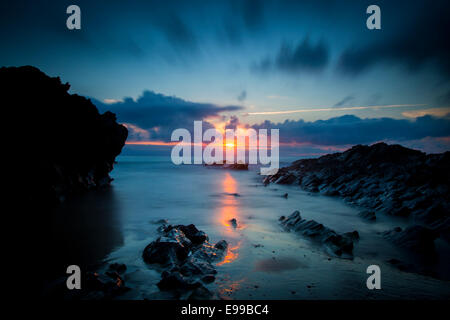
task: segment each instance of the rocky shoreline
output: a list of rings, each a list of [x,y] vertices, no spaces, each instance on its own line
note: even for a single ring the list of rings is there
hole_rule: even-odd
[[[450,240],[450,203],[449,199],[450,181],[450,152],[439,154],[428,154],[396,145],[388,145],[384,143],[378,143],[371,146],[357,145],[344,152],[326,155],[316,159],[306,159],[293,162],[291,166],[281,168],[277,174],[264,178],[264,184],[274,183],[300,186],[304,191],[315,192],[330,196],[339,196],[347,202],[365,209],[360,214],[363,218],[372,221],[376,221],[376,215],[381,214],[409,217],[417,224],[423,226],[443,239]]]

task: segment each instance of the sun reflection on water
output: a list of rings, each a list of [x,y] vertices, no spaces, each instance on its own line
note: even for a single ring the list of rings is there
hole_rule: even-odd
[[[217,217],[220,224],[224,227],[223,229],[226,234],[233,237],[240,236],[236,232],[237,229],[242,229],[244,226],[240,218],[240,215],[238,210],[239,206],[239,202],[237,198],[238,194],[237,182],[229,172],[225,172],[225,177],[222,182],[222,188],[224,195],[221,199]],[[240,241],[235,245],[229,245],[226,255],[222,261],[217,264],[219,266],[235,261],[239,255],[238,251],[241,245]],[[237,222],[237,226],[233,225],[230,221],[235,218]]]

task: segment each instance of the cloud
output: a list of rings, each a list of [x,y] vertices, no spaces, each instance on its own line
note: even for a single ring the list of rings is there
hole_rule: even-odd
[[[406,111],[402,113],[402,115],[408,118],[414,118],[421,117],[426,115],[430,115],[440,117],[450,117],[450,107],[447,107],[443,108],[434,108],[418,110]]]
[[[197,38],[193,31],[177,14],[172,14],[169,16],[163,17],[159,24],[160,27],[170,44],[177,49],[184,49],[192,52],[196,51],[198,47]]]
[[[226,106],[219,106],[209,103],[199,103],[188,101],[172,96],[168,96],[150,91],[144,91],[140,97],[135,100],[126,96],[122,101],[106,104],[93,98],[92,102],[103,112],[107,110],[116,113],[119,122],[124,123],[132,130],[130,136],[139,139],[143,138],[146,132],[148,132],[150,139],[170,140],[171,132],[177,128],[181,128],[192,129],[194,120],[199,120],[215,118],[220,118],[220,113],[225,112],[239,111],[243,107],[230,105]],[[212,127],[212,125],[204,121],[204,128]]]
[[[324,41],[320,41],[313,45],[307,36],[305,39],[296,46],[294,46],[286,42],[281,44],[278,54],[274,59],[268,58],[263,59],[259,63],[253,64],[251,68],[255,71],[265,72],[273,69],[292,74],[297,74],[302,71],[311,72],[320,72],[326,67],[329,61],[329,50]]]
[[[344,97],[344,98],[335,104],[334,107],[339,107],[347,104],[355,99],[354,97],[349,95],[349,96]]]
[[[422,139],[426,137],[446,137],[450,136],[450,118],[440,118],[427,115],[413,120],[385,118],[362,119],[352,115],[346,115],[325,120],[319,120],[312,122],[286,120],[284,123],[274,123],[267,120],[263,123],[251,126],[255,129],[280,129],[280,141],[286,143],[293,142],[329,146],[364,144],[387,140],[404,141]]]
[[[241,102],[245,100],[247,98],[247,94],[246,90],[244,90],[238,95],[237,100]]]
[[[393,30],[394,25],[388,25],[392,31],[388,33],[383,33],[383,28],[380,32],[380,36],[377,41],[371,41],[364,45],[353,45],[345,50],[339,58],[338,69],[346,74],[353,75],[357,75],[366,71],[379,64],[388,64],[404,66],[411,72],[417,71],[429,63],[435,65],[439,71],[446,79],[450,79],[450,43],[448,40],[448,30],[450,30],[450,19],[440,17],[448,17],[450,14],[450,7],[447,3],[438,1],[428,2],[425,8],[413,11],[409,15],[414,19],[405,19],[402,25]],[[401,10],[397,8],[394,10]]]
[[[399,105],[384,105],[374,106],[376,105],[368,106],[360,106],[348,107],[316,108],[302,109],[290,110],[268,111],[254,112],[250,112],[243,114],[247,116],[250,115],[274,115],[285,114],[302,113],[321,112],[340,111],[361,110],[372,109],[376,110],[380,109],[399,108],[409,107],[426,106],[423,104],[401,104]]]

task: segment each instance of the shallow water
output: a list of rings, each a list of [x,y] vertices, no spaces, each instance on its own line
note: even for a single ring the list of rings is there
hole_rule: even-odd
[[[80,264],[101,269],[111,262],[119,262],[127,264],[126,284],[134,289],[121,298],[127,299],[158,298],[156,284],[160,279],[160,272],[142,261],[141,254],[146,245],[157,238],[157,220],[166,219],[172,224],[193,224],[207,233],[212,244],[224,238],[230,245],[226,258],[217,264],[218,275],[215,282],[207,287],[221,298],[238,299],[435,299],[450,297],[450,282],[416,274],[401,272],[385,262],[392,258],[423,264],[427,263],[392,246],[377,233],[399,226],[403,227],[409,224],[408,220],[378,215],[376,223],[367,222],[358,216],[359,208],[353,207],[336,198],[310,194],[295,186],[270,185],[264,188],[256,168],[246,171],[231,171],[220,168],[209,168],[201,166],[176,166],[170,163],[170,159],[159,157],[140,157],[120,156],[112,174],[114,180],[113,187],[106,193],[90,195],[91,199],[68,202],[60,211],[83,211],[84,223],[72,224],[72,233],[82,234],[84,240],[80,245],[86,253],[79,258],[85,260]],[[295,210],[299,210],[304,218],[313,219],[338,232],[358,231],[361,238],[355,245],[353,260],[337,258],[329,255],[318,245],[305,238],[282,230],[278,223],[279,216],[291,214]],[[448,280],[448,244],[437,243],[441,253],[438,261],[427,267]],[[374,263],[381,267],[381,290],[368,290],[366,286],[366,268]],[[237,229],[228,221],[233,218],[237,220]],[[287,199],[281,196],[285,193],[289,194]]]

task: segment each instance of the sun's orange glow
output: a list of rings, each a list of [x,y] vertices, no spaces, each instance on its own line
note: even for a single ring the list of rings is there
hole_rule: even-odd
[[[222,226],[225,233],[230,236],[235,237],[239,235],[236,231],[245,228],[245,226],[241,220],[239,210],[238,212],[239,201],[236,195],[238,193],[237,182],[229,172],[226,172],[223,180],[222,181],[222,188],[224,195],[220,201],[220,207],[218,211],[217,218],[218,223]],[[230,263],[236,260],[239,255],[238,251],[241,246],[241,242],[239,242],[235,245],[230,245],[224,258],[224,259],[217,264],[218,266]],[[237,219],[237,228],[229,221],[232,219]]]
[[[235,147],[235,144],[233,143],[226,143],[226,147],[230,147],[231,148]]]

